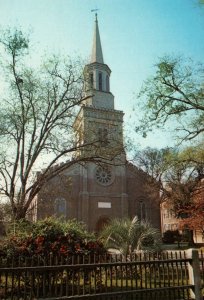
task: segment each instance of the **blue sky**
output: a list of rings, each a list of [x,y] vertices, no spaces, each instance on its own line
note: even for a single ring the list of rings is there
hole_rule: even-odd
[[[153,72],[153,66],[159,58],[167,54],[189,57],[196,61],[203,61],[204,51],[204,7],[199,7],[196,0],[88,0],[0,0],[0,27],[19,26],[26,31],[32,29],[33,32],[31,38],[35,52],[34,61],[46,52],[66,54],[72,56],[80,56],[86,60],[89,56],[91,51],[94,19],[94,14],[90,11],[95,8],[99,9],[98,14],[99,26],[103,51],[104,59],[112,70],[111,81],[111,90],[115,97],[115,108],[125,112],[125,122],[128,123],[133,105],[137,104],[136,95],[140,89],[143,81]],[[157,132],[146,139],[136,137],[142,146],[164,146],[169,143],[169,134]]]

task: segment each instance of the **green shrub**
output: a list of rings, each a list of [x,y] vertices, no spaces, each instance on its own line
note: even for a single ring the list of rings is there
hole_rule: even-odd
[[[181,240],[181,235],[178,230],[166,230],[168,231],[164,232],[163,237],[163,243],[170,244],[172,244],[176,242],[180,242]]]
[[[22,257],[28,257],[39,256],[47,257],[51,255],[56,256],[62,256],[88,254],[96,253],[101,254],[105,253],[106,251],[102,243],[96,239],[94,235],[87,232],[85,225],[74,220],[63,222],[59,219],[50,218],[38,222],[34,224],[25,222],[26,225],[23,229],[23,234],[20,230],[24,224],[23,221],[16,225],[16,235],[10,235],[8,239],[4,243],[0,250],[0,256],[15,259],[17,260]]]

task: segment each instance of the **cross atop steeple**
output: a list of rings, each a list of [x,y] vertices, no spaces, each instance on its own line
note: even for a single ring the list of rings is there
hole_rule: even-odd
[[[95,8],[97,9],[92,9],[91,12],[95,12],[95,18],[97,21],[97,11],[100,9]]]
[[[93,40],[92,52],[91,59],[91,63],[95,63],[95,62],[103,64],[104,63],[103,58],[103,56],[101,44],[99,30],[98,23],[97,14],[96,12],[95,17],[94,35]],[[91,10],[94,11],[96,10]]]

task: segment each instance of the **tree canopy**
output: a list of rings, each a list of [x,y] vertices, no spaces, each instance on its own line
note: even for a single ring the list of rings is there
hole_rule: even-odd
[[[161,191],[162,199],[170,202],[175,212],[178,217],[183,217],[190,208],[195,207],[194,200],[194,195],[198,185],[204,176],[204,153],[203,149],[204,143],[203,137],[204,129],[204,65],[201,63],[196,63],[189,59],[178,57],[165,56],[159,60],[155,67],[155,72],[153,76],[145,81],[139,95],[140,105],[142,117],[139,124],[136,128],[137,132],[142,132],[143,136],[147,135],[148,131],[152,131],[156,128],[166,128],[165,125],[174,129],[174,133],[179,139],[180,143],[179,147],[162,149],[161,150],[148,148],[136,153],[136,163],[145,171],[149,174],[153,184],[159,185]],[[195,209],[195,216],[200,209]],[[200,194],[202,189],[198,189]]]
[[[13,30],[9,29],[1,32],[0,36],[1,76],[4,83],[1,93],[0,132],[0,193],[6,196],[10,201],[13,213],[13,217],[17,219],[24,218],[32,201],[42,187],[49,179],[63,171],[64,169],[77,162],[92,160],[101,157],[100,152],[95,151],[98,145],[96,141],[80,143],[74,134],[73,124],[79,105],[83,103],[84,98],[83,91],[84,80],[81,60],[58,56],[54,55],[43,60],[39,68],[28,65],[28,61],[27,56],[30,49],[29,42],[29,37],[20,30],[17,29]],[[87,146],[86,156],[77,157],[73,155],[76,151]],[[41,170],[37,177],[36,170]]]
[[[189,59],[189,60],[178,57],[162,57],[155,66],[155,74],[150,78],[145,81],[138,98],[141,100],[141,107],[144,112],[140,124],[136,129],[138,131],[142,131],[144,136],[152,128],[164,126],[167,121],[173,122],[176,117],[176,123],[175,130],[180,132],[180,138],[184,140],[193,140],[202,135],[203,135],[204,129],[204,67],[202,63],[195,63]],[[175,125],[171,123],[173,127]]]
[[[192,150],[190,148],[190,155],[187,147],[182,151],[176,148],[167,148],[162,149],[152,148],[148,148],[135,152],[135,163],[149,175],[149,183],[151,188],[155,187],[160,189],[162,197],[161,201],[168,198],[171,202],[176,210],[186,205],[191,203],[192,194],[197,185],[204,176],[204,172],[203,161],[199,161],[199,155],[193,162],[191,155],[190,156]]]
[[[148,148],[138,151],[135,156],[135,163],[149,175],[149,180],[146,189],[152,190],[153,188],[160,189],[161,201],[165,203],[169,210],[173,210],[175,215],[178,219],[181,228],[192,230],[198,229],[203,232],[204,228],[203,212],[204,200],[203,202],[204,188],[203,182],[204,174],[204,169],[202,157],[200,149],[193,148],[189,147],[182,151],[177,148],[154,149]],[[189,235],[189,239],[192,239],[192,235]],[[194,152],[194,159],[192,155]]]

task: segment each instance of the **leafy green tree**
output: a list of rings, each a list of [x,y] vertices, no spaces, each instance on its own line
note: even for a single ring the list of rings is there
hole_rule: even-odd
[[[162,184],[162,180],[165,172],[166,172],[169,167],[173,150],[169,148],[160,149],[147,147],[147,148],[140,150],[135,151],[133,161],[134,159],[135,164],[144,171],[150,176],[150,179],[153,179],[153,183],[157,183]]]
[[[123,255],[127,255],[139,250],[144,250],[151,251],[158,250],[160,245],[160,235],[159,231],[151,226],[149,222],[145,221],[141,221],[135,216],[132,221],[130,218],[116,219],[111,220],[109,224],[106,225],[101,233],[101,237],[105,240],[105,247],[111,248],[119,250]]]
[[[179,150],[178,148],[166,148],[162,149],[152,148],[147,148],[136,152],[134,160],[137,165],[148,174],[150,179],[148,184],[154,185],[159,188],[164,199],[169,198],[172,202],[175,209],[190,202],[191,196],[195,188],[198,183],[204,176],[204,172],[203,165],[202,156],[198,149],[196,154],[195,148],[188,147],[183,150]]]
[[[0,193],[7,197],[11,204],[13,218],[17,220],[25,217],[32,201],[42,188],[45,183],[71,165],[77,162],[92,160],[95,158],[99,159],[101,155],[97,153],[97,145],[96,141],[80,143],[75,136],[73,130],[73,123],[78,109],[78,105],[82,104],[83,99],[83,88],[84,80],[82,74],[82,66],[80,61],[54,56],[45,60],[39,68],[28,67],[29,37],[16,29],[14,30],[5,30],[0,34],[1,75],[4,82],[1,101],[0,124]],[[91,151],[86,151],[86,156],[75,156],[72,154],[82,149],[86,147]],[[36,177],[36,171],[40,169],[42,170]]]
[[[1,237],[5,235],[6,233],[6,231],[4,221],[4,217],[2,207],[2,205],[0,205],[0,240],[1,238]]]
[[[149,182],[147,187],[150,191],[154,188],[159,188],[161,197],[160,201],[167,201],[173,210],[177,218],[184,220],[187,216],[185,212],[190,208],[191,208],[194,202],[194,196],[195,190],[201,197],[203,189],[197,189],[198,184],[204,176],[203,162],[201,158],[202,156],[199,149],[187,147],[182,151],[173,148],[157,149],[148,148],[137,152],[135,156],[135,163],[149,175]],[[193,244],[193,236],[192,231],[189,235],[189,243]]]
[[[192,195],[198,183],[204,177],[204,158],[203,143],[204,121],[204,67],[202,63],[195,64],[194,61],[165,56],[155,65],[155,74],[145,82],[139,96],[141,103],[141,108],[144,113],[139,125],[136,130],[142,132],[144,136],[155,128],[160,128],[166,125],[170,126],[175,129],[175,135],[178,135],[183,148],[155,150],[156,149],[148,149],[139,154],[139,164],[159,185],[163,199],[170,201],[176,215],[183,218],[185,217],[182,211],[192,205],[193,199]],[[192,142],[193,146],[185,143],[186,147],[184,149],[184,142]]]
[[[139,97],[141,101],[141,111],[144,111],[140,124],[136,129],[143,132],[145,136],[148,131],[155,127],[162,127],[169,121],[171,122],[176,120],[177,125],[175,128],[176,132],[179,131],[181,139],[186,140],[194,140],[203,134],[204,130],[204,83],[203,79],[204,73],[204,66],[200,63],[196,64],[189,60],[188,61],[180,58],[168,57],[162,57],[155,66],[155,74],[150,78],[145,81],[143,87],[140,92]]]
[[[11,220],[11,213],[12,215],[11,207],[9,202],[1,201],[0,202],[0,237],[2,236],[6,236],[6,234],[9,224]]]

